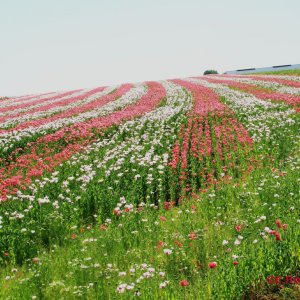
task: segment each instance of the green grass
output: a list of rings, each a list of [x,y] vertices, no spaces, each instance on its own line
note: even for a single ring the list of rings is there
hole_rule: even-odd
[[[258,75],[262,74],[263,75],[285,75],[296,76],[300,76],[300,69],[296,69],[292,70],[286,70],[278,71],[264,72],[252,73],[249,75],[253,74]]]

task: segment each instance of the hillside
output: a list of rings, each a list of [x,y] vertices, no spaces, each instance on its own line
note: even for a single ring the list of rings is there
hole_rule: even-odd
[[[300,265],[300,78],[297,73],[277,75],[215,75],[137,83],[0,99],[0,227],[1,299],[149,299],[299,299]]]

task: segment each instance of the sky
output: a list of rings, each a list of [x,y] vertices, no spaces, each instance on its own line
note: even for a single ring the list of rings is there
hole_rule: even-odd
[[[37,93],[112,85],[128,82],[135,82],[202,75],[206,69],[216,69],[219,73],[235,69],[300,63],[300,41],[299,37],[300,23],[299,18],[300,0],[158,0],[0,0],[0,96],[13,96]]]

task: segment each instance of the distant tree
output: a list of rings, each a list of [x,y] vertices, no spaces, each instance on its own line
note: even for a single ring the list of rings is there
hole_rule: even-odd
[[[215,70],[206,70],[204,73],[204,75],[214,74],[218,74],[219,73]]]

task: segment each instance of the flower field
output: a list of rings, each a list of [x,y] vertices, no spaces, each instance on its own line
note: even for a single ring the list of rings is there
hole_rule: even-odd
[[[295,278],[300,278],[300,77],[285,75],[210,75],[205,76],[121,85],[0,99],[0,299],[280,299],[300,299],[300,286]]]

